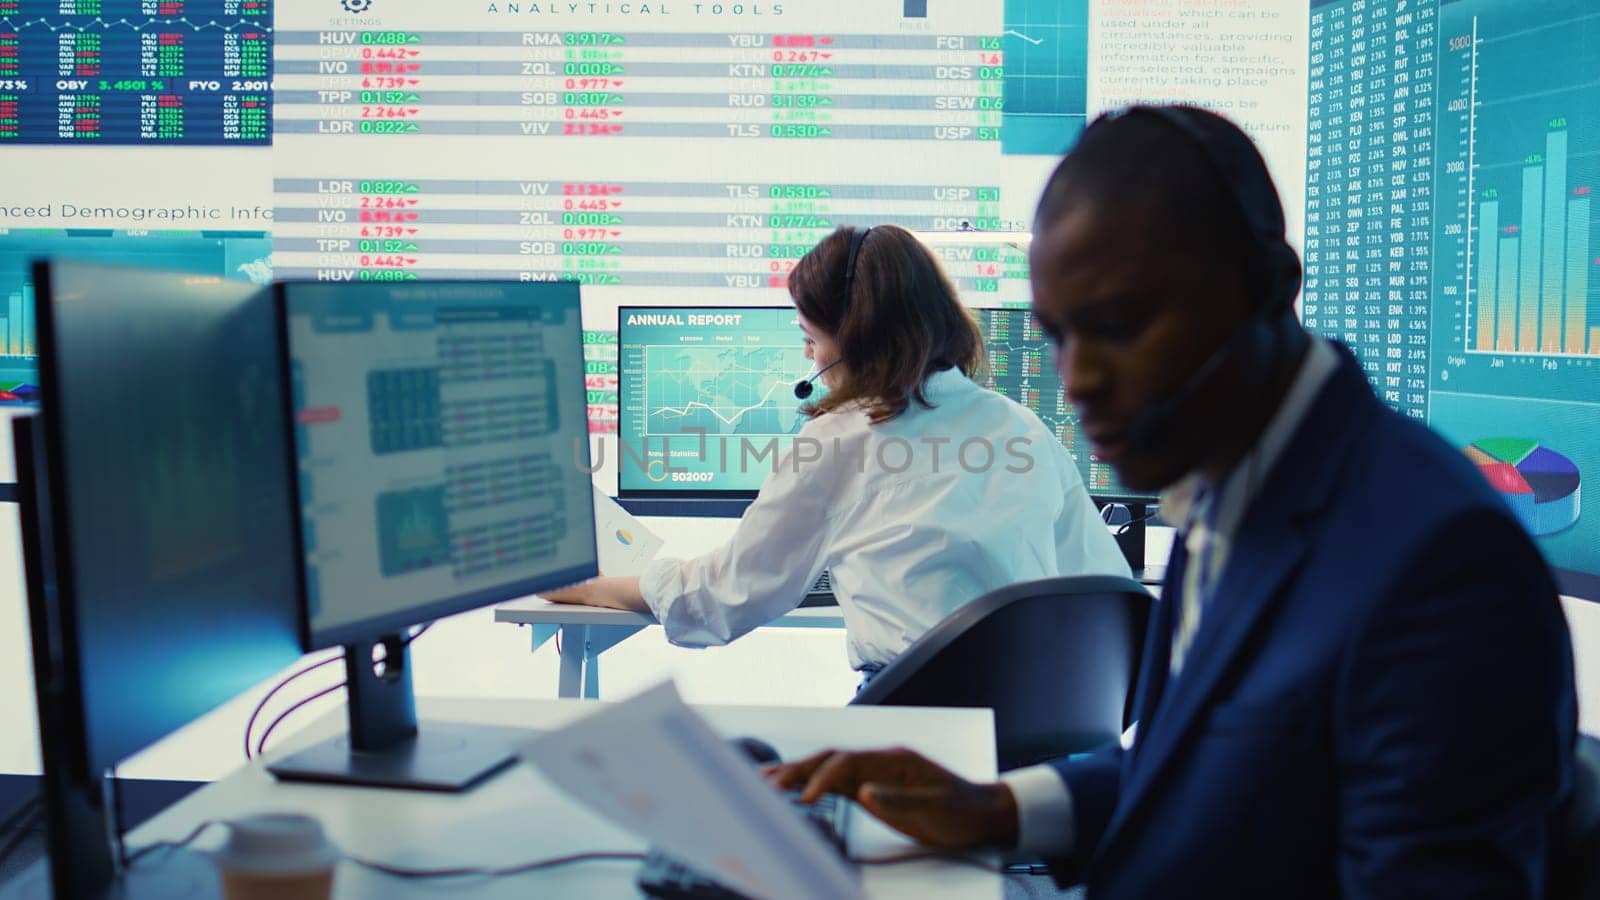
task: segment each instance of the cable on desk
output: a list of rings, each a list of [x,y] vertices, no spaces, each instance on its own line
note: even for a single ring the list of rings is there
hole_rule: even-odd
[[[382,874],[405,879],[436,879],[478,876],[492,878],[504,877],[579,863],[605,861],[642,861],[646,854],[639,852],[594,851],[573,854],[504,867],[486,867],[470,866],[435,869],[411,869],[350,855],[343,857],[349,862]]]
[[[192,843],[205,831],[209,828],[216,825],[228,825],[228,821],[211,819],[203,821],[192,830],[188,835],[177,841],[159,841],[143,847],[129,855],[124,865],[131,866],[156,851],[182,849]]]
[[[1119,536],[1123,535],[1130,531],[1134,526],[1143,524],[1159,517],[1159,508],[1153,508],[1144,515],[1138,518],[1131,518],[1126,522],[1119,526],[1115,534]]]
[[[644,853],[603,851],[586,852],[551,858],[505,867],[487,867],[469,866],[435,869],[415,869],[397,866],[348,854],[341,852],[341,859],[370,870],[395,877],[409,879],[427,879],[478,876],[495,878],[554,868],[577,863],[600,861],[640,861],[644,859]],[[210,827],[218,825],[231,825],[227,820],[205,820],[184,837],[176,841],[160,841],[141,848],[130,856],[127,861],[130,866],[156,851],[182,849],[193,843]]]
[[[244,752],[247,760],[254,759],[250,740],[256,721],[272,697],[296,680],[314,671],[344,659],[342,650],[315,663],[300,669],[281,680],[262,698],[251,713],[244,730]]]
[[[317,692],[297,702],[278,715],[267,727],[256,747],[255,753],[258,757],[263,754],[268,740],[275,729],[292,714],[312,702],[323,697],[346,688],[348,682],[343,681]]]
[[[1004,868],[964,854],[924,848],[882,857],[846,857],[849,862],[865,867],[889,866],[913,862],[934,861],[955,863],[982,870],[991,874],[1008,874]]]
[[[7,827],[14,827],[15,831],[0,844],[0,863],[4,862],[30,835],[31,831],[43,816],[42,804],[32,802],[24,804],[19,813],[14,813],[7,822]]]
[[[247,760],[252,759],[261,753],[265,744],[266,734],[258,743],[256,749],[252,752],[250,738],[257,720],[271,698],[294,681],[320,668],[344,659],[344,653],[342,649],[324,659],[303,668],[287,676],[275,685],[259,702],[248,719],[244,733],[244,751]],[[268,728],[267,734],[286,716],[306,703],[325,695],[334,689],[321,692],[293,706],[275,720]],[[423,625],[403,641],[403,646],[408,646],[428,631],[434,624],[430,622]],[[336,687],[343,687],[346,682],[342,682]]]
[[[342,860],[378,873],[402,879],[419,880],[475,877],[500,878],[588,862],[642,862],[646,857],[645,853],[634,851],[589,851],[542,859],[504,867],[465,866],[431,869],[421,869],[399,866],[342,852]],[[978,869],[990,874],[1009,875],[1008,869],[962,854],[931,850],[916,850],[882,857],[847,857],[847,861],[860,866],[885,866],[924,861],[950,862]],[[181,849],[191,844],[211,826],[231,824],[225,820],[205,820],[179,841],[161,841],[143,847],[128,857],[127,864],[131,866],[154,852],[165,849]],[[8,846],[0,851],[0,861],[13,848]]]
[[[22,820],[32,812],[34,808],[42,802],[42,795],[35,793],[25,799],[5,816],[4,820],[0,820],[0,834],[4,834],[14,826],[21,827]]]

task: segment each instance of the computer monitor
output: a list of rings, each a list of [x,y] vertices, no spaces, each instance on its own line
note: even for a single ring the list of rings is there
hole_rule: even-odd
[[[136,232],[86,228],[56,229],[9,228],[0,237],[0,406],[31,406],[37,403],[38,386],[33,267],[34,260],[59,258],[77,261],[218,276],[262,285],[271,281],[271,236],[263,232],[146,230]]]
[[[988,308],[975,310],[990,364],[982,383],[1033,411],[1070,451],[1089,493],[1099,501],[1127,503],[1151,503],[1157,498],[1154,494],[1131,491],[1118,482],[1113,468],[1093,455],[1086,441],[1079,439],[1079,419],[1056,372],[1054,343],[1044,332],[1030,311],[1025,308]]]
[[[623,307],[619,312],[619,499],[637,513],[738,515],[756,493],[804,421],[792,386],[815,371],[806,357],[794,308],[784,307]],[[1130,491],[1117,481],[1113,469],[1080,444],[1077,417],[1055,372],[1053,344],[1026,308],[974,309],[990,363],[983,383],[1035,412],[1072,453],[1089,493],[1099,502],[1127,504],[1136,528],[1156,496]],[[1142,560],[1143,530],[1129,531],[1126,551]]]
[[[510,749],[489,734],[416,723],[406,634],[409,626],[593,577],[597,566],[578,285],[572,282],[307,283],[280,285],[298,487],[308,648],[345,647],[350,734],[269,764],[279,778],[451,790],[463,788],[511,761]]]
[[[287,406],[282,402],[276,321],[269,292],[222,278],[53,262],[36,268],[42,399],[36,427],[19,419],[16,449],[44,775],[50,866],[56,896],[140,895],[117,874],[119,825],[113,771],[119,762],[259,682],[301,656]]]
[[[1113,467],[1094,456],[1087,442],[1080,439],[1078,416],[1055,369],[1055,346],[1028,308],[986,308],[976,310],[989,362],[984,384],[1033,411],[1069,450],[1091,497],[1099,503],[1127,506],[1127,518],[1116,534],[1119,547],[1134,569],[1144,569],[1147,512],[1158,496],[1129,490],[1118,481]]]
[[[621,307],[618,312],[619,375],[618,498],[633,511],[663,514],[739,515],[763,484],[804,423],[794,385],[812,373],[793,307]]]

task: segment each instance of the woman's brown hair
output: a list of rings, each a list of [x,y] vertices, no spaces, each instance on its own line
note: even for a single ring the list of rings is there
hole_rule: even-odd
[[[823,398],[801,408],[811,418],[856,403],[876,425],[901,415],[913,401],[925,407],[931,406],[923,392],[924,382],[930,374],[953,367],[974,378],[985,365],[984,345],[974,319],[958,298],[953,285],[927,248],[903,228],[888,225],[872,227],[860,243],[846,296],[846,270],[855,228],[840,227],[799,260],[787,283],[798,312],[835,339],[844,374]]]

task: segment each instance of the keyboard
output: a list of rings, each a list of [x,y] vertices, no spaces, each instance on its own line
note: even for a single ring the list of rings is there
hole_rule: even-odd
[[[642,864],[637,880],[638,886],[645,895],[672,900],[751,900],[746,896],[705,876],[681,862],[661,852],[652,850]],[[799,802],[799,791],[791,791],[787,796],[793,808],[817,829],[827,842],[843,857],[847,852],[845,821],[849,802],[836,795],[825,795],[814,804],[808,805]]]
[[[836,606],[837,602],[834,596],[829,571],[824,569],[807,591],[799,607]]]

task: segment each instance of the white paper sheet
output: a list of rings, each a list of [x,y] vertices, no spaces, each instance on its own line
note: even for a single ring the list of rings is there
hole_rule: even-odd
[[[753,897],[838,900],[863,897],[859,875],[759,775],[758,771],[683,703],[670,681],[620,703],[611,704],[569,726],[525,743],[521,757],[581,804],[704,872]]]
[[[661,549],[664,541],[625,510],[614,500],[599,488],[594,487],[596,538],[600,573],[607,576],[625,576],[640,575]]]

